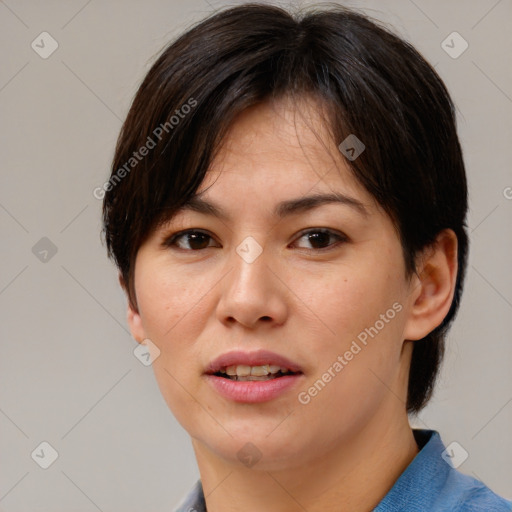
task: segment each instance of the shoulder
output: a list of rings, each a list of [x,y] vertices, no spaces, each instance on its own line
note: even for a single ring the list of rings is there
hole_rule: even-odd
[[[456,512],[512,512],[512,502],[500,497],[484,484],[480,481],[456,470],[452,468],[438,497],[439,504],[443,503],[445,504],[438,509]]]
[[[500,497],[480,481],[456,469],[451,461],[453,450],[447,450],[442,441],[438,432],[429,430],[415,430],[414,434],[420,451],[377,507],[373,512],[512,512],[512,502]]]

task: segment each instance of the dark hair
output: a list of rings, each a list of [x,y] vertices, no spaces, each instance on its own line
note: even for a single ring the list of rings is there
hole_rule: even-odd
[[[381,205],[393,222],[401,241],[408,276],[415,272],[417,255],[434,242],[437,234],[445,228],[453,229],[458,239],[458,272],[454,297],[449,311],[442,324],[421,340],[414,342],[408,389],[407,412],[419,412],[430,399],[444,351],[444,337],[459,305],[467,261],[468,239],[465,229],[467,206],[467,186],[463,159],[456,131],[454,106],[442,81],[433,69],[411,45],[366,16],[339,6],[293,14],[275,6],[248,4],[218,12],[189,30],[166,48],[148,72],[135,97],[118,139],[110,179],[104,186],[103,220],[107,250],[119,268],[132,306],[136,308],[133,274],[137,251],[148,235],[162,222],[168,219],[196,193],[234,117],[248,107],[269,99],[287,96],[311,96],[328,109],[329,128],[337,145],[352,133],[365,143],[366,149],[356,160],[348,162],[355,177]]]

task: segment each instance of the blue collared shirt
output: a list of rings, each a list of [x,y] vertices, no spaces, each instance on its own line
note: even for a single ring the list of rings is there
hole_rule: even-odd
[[[437,431],[413,429],[414,435],[420,451],[392,487],[373,512],[512,512],[512,502],[498,496],[481,482],[454,469],[442,456],[446,449]],[[191,491],[175,510],[175,512],[206,512],[206,506],[200,479]]]

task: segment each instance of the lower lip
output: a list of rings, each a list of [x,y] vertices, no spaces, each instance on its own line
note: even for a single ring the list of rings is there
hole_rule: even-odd
[[[237,381],[213,375],[206,375],[208,381],[214,388],[217,392],[226,398],[236,402],[247,403],[259,403],[269,401],[283,394],[296,384],[303,374],[293,374],[272,379],[265,381]]]

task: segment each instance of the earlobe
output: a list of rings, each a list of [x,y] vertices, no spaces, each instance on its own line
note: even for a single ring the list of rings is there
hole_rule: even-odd
[[[404,331],[404,340],[419,340],[426,336],[442,323],[450,309],[454,294],[457,274],[457,237],[451,229],[446,229],[439,233],[433,246],[428,248],[424,255],[421,266],[418,270],[418,275],[411,283],[409,315]]]
[[[133,337],[138,343],[142,343],[142,341],[146,338],[142,324],[140,314],[137,309],[132,303],[130,299],[126,283],[121,273],[119,273],[119,281],[120,285],[125,292],[127,297],[128,302],[127,313],[127,322]]]
[[[132,335],[135,340],[140,344],[147,337],[144,330],[139,312],[133,308],[129,301],[127,312],[127,321]]]

